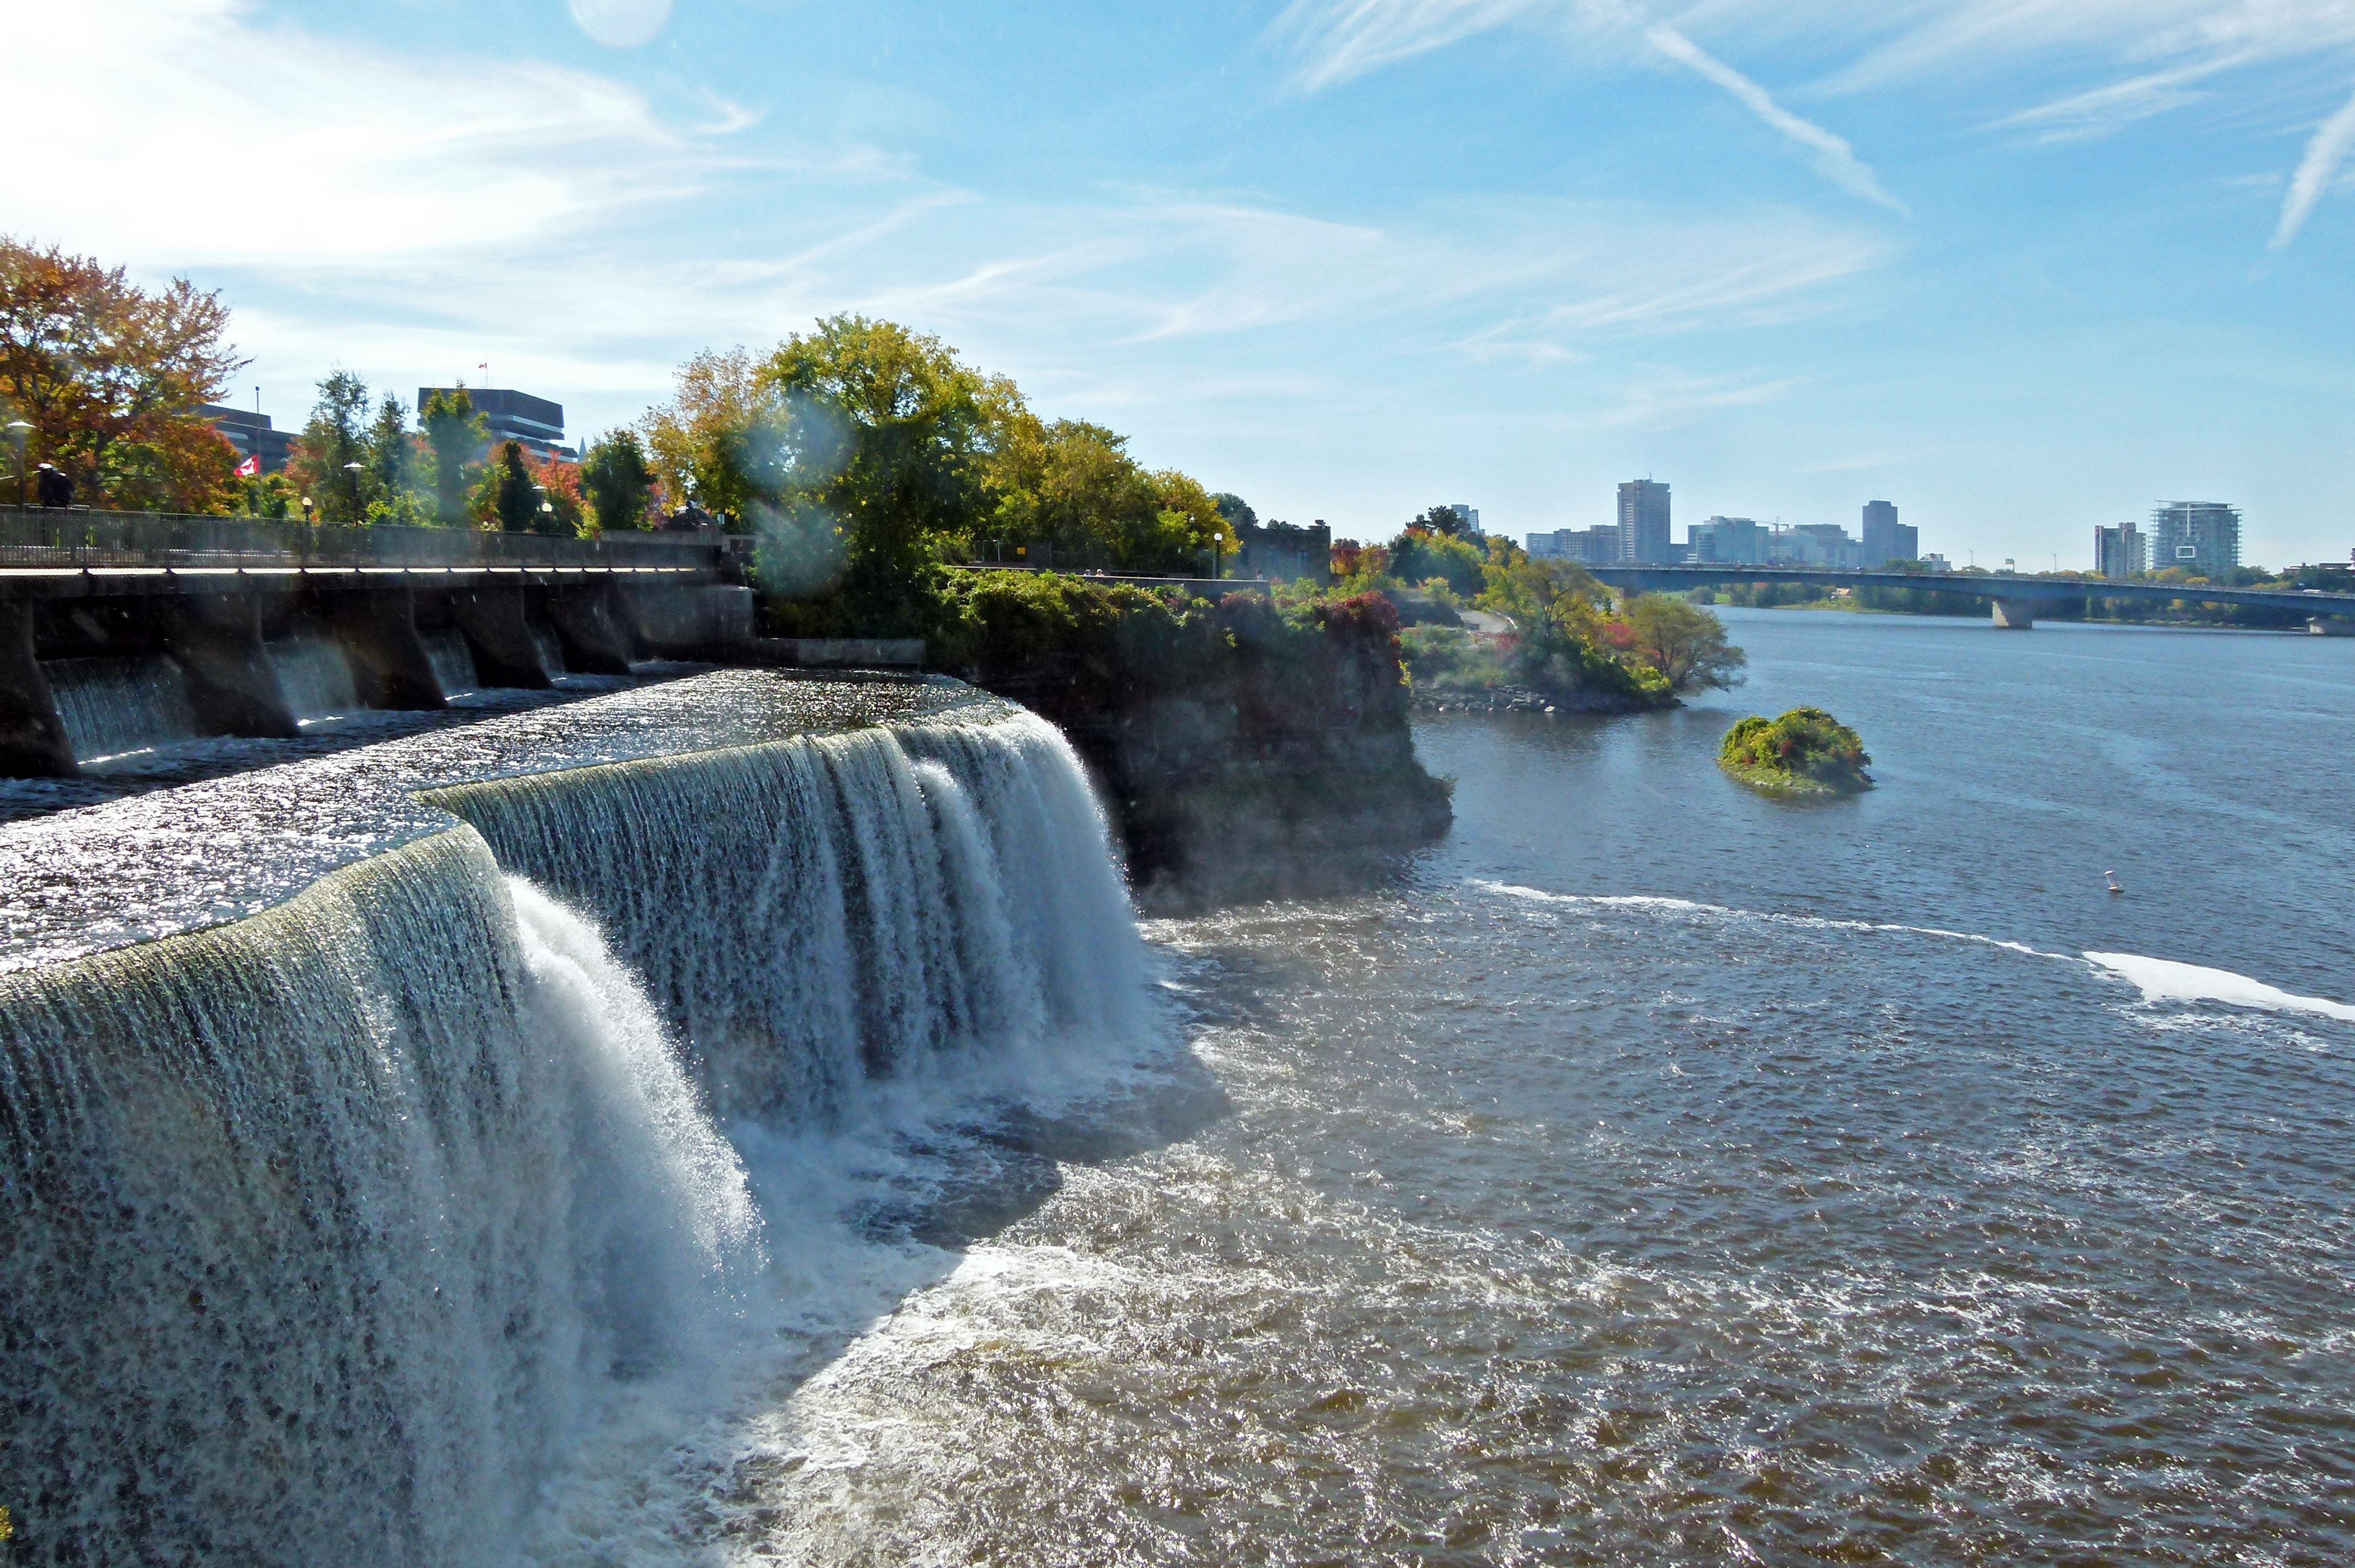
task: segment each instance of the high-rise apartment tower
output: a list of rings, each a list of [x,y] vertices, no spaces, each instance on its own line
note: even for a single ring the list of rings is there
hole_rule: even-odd
[[[1619,535],[1619,561],[1624,564],[1653,565],[1671,563],[1673,557],[1670,546],[1670,486],[1646,479],[1620,483],[1617,490],[1617,524]]]
[[[2180,567],[2194,575],[2213,578],[2240,565],[2242,517],[2238,510],[2223,503],[2178,502],[2158,506],[2152,514],[2150,534],[2150,570]]]
[[[2147,540],[2133,522],[2126,522],[2115,526],[2096,526],[2094,547],[2096,575],[2107,580],[2121,581],[2147,570]]]

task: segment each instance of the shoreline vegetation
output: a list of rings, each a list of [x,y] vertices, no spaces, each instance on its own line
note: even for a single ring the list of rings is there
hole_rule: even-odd
[[[1789,710],[1772,721],[1755,715],[1742,719],[1728,731],[1721,743],[1719,760],[1721,769],[1736,781],[1767,795],[1787,797],[1830,797],[1858,794],[1874,786],[1866,769],[1871,760],[1855,732],[1821,709],[1808,706]]]

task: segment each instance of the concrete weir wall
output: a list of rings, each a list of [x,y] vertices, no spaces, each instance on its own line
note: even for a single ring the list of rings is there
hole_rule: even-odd
[[[65,660],[165,661],[201,735],[290,737],[301,728],[269,649],[286,638],[331,643],[341,651],[361,705],[385,710],[433,710],[448,705],[423,634],[463,636],[480,686],[548,688],[555,673],[542,649],[559,650],[565,673],[625,674],[636,659],[736,659],[752,645],[752,591],[686,573],[386,570],[334,572],[233,569],[16,572],[0,584],[0,777],[66,777],[78,771],[70,734],[45,663]]]

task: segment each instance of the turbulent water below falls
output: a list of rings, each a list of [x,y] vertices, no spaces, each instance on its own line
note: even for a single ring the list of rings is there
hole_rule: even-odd
[[[940,722],[649,758],[428,796],[465,824],[259,921],[145,991],[154,948],[88,961],[80,1016],[134,1016],[202,970],[237,982],[187,1048],[56,1052],[5,996],[6,1106],[138,1105],[82,1145],[104,1184],[48,1166],[57,1263],[133,1211],[156,1228],[115,1259],[142,1329],[91,1331],[84,1362],[23,1353],[0,1472],[22,1496],[29,1447],[145,1482],[72,1500],[98,1548],[55,1561],[219,1559],[442,1563],[2339,1563],[2355,1543],[2354,1222],[2354,921],[2335,880],[2355,843],[2332,773],[2355,719],[2348,643],[1764,614],[1732,617],[1753,684],[1675,714],[1601,722],[1460,716],[1426,723],[1418,745],[1458,785],[1456,832],[1380,894],[1131,927],[1069,749],[1036,725]],[[1716,774],[1715,739],[1738,714],[1814,701],[1863,731],[1882,788],[1830,808],[1762,801]],[[47,1399],[89,1414],[46,1447],[22,1436]],[[252,1038],[257,1001],[307,1021],[293,1039]],[[18,1115],[12,1150],[59,1144]],[[88,1401],[166,1388],[168,1408]]]
[[[1291,1563],[2343,1563],[2355,1546],[2355,1255],[2350,916],[2338,878],[2355,847],[2332,777],[2355,718],[2355,660],[2316,641],[2065,630],[2008,640],[1979,626],[1766,613],[1729,617],[1754,662],[1748,690],[1631,722],[1441,718],[1420,732],[1425,759],[1458,779],[1456,832],[1390,894],[1148,926],[1219,1115],[1111,1159],[1066,1160],[1045,1202],[955,1255],[770,1417],[756,1561]],[[1859,726],[1879,762],[1880,791],[1828,810],[1759,800],[1716,774],[1715,740],[1737,715],[1816,701]]]

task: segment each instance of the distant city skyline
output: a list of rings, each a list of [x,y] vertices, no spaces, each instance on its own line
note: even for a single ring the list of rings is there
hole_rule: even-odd
[[[222,398],[298,428],[322,376],[347,368],[378,389],[446,384],[488,359],[500,383],[564,402],[576,437],[635,420],[698,349],[766,345],[839,310],[900,319],[1019,382],[1041,412],[1118,429],[1143,462],[1182,469],[1275,516],[1325,515],[1344,536],[1379,537],[1441,495],[1476,497],[1491,533],[1594,526],[1585,500],[1634,473],[1674,474],[1684,513],[1848,524],[1866,496],[1891,496],[1957,559],[2083,556],[2088,532],[2179,497],[2233,497],[2249,562],[2345,558],[2355,477],[2355,327],[2342,303],[2355,217],[2355,8],[2208,0],[2043,6],[1932,0],[1894,7],[1327,0],[972,12],[900,0],[841,8],[780,0],[680,0],[617,32],[613,5],[516,0],[334,5],[324,0],[90,0],[16,16],[0,75],[24,123],[80,128],[0,168],[11,233],[223,292],[251,367]],[[209,159],[202,181],[152,148],[186,144]]]

